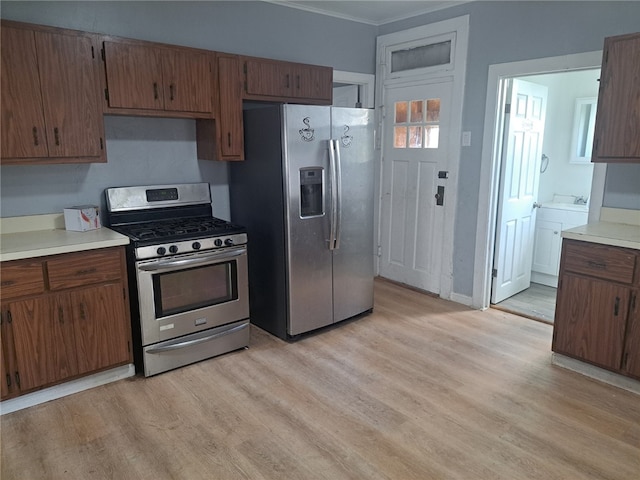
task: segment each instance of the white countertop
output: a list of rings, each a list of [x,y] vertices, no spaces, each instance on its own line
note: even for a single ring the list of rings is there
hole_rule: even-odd
[[[602,244],[629,248],[640,249],[640,226],[636,225],[610,222],[599,221],[562,231],[562,237],[570,239]]]
[[[129,244],[129,238],[105,227],[84,232],[68,231],[64,229],[64,219],[60,224],[60,214],[23,217],[3,218],[0,224],[1,231],[0,238],[0,261],[6,261],[66,253],[125,245]]]

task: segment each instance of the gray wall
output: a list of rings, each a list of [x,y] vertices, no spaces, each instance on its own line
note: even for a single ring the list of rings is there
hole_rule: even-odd
[[[604,37],[640,31],[640,2],[585,2],[551,2],[500,1],[496,2],[473,2],[444,10],[381,26],[378,34],[387,34],[467,14],[470,18],[469,44],[462,131],[471,131],[474,142],[471,147],[462,149],[460,168],[458,199],[454,240],[453,291],[463,295],[472,296],[474,256],[482,142],[478,140],[483,136],[489,65],[593,51],[602,50]],[[604,200],[605,206],[640,209],[640,165],[611,165],[608,169]]]
[[[454,250],[454,293],[471,296],[472,286],[480,164],[488,68],[491,64],[599,50],[605,36],[640,31],[640,2],[475,2],[385,25],[379,28],[261,2],[5,2],[0,13],[3,18],[217,50],[332,66],[336,69],[364,73],[375,73],[375,40],[377,36],[466,14],[470,14],[470,35],[462,130],[472,131],[473,145],[462,150]],[[2,167],[2,216],[57,212],[64,206],[96,201],[105,186],[153,182],[189,181],[209,181],[215,186],[214,208],[225,214],[226,165],[196,161],[193,122],[185,120],[124,119],[115,117],[107,120],[107,146],[109,163],[105,165]],[[605,200],[607,206],[638,208],[640,165],[611,165],[607,177]],[[168,142],[172,148],[161,148]]]

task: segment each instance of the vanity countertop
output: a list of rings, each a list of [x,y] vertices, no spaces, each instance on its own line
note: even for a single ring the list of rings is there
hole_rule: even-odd
[[[88,250],[125,245],[129,244],[129,238],[105,227],[83,232],[65,230],[62,215],[53,214],[51,215],[38,215],[23,217],[2,218],[0,224],[0,261],[7,261]]]

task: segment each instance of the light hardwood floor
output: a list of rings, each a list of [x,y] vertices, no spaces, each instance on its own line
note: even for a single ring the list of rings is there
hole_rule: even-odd
[[[523,291],[496,304],[492,304],[491,307],[499,309],[520,315],[529,318],[547,323],[553,324],[555,312],[557,289],[552,287],[535,283],[531,283],[530,287]]]
[[[375,313],[294,343],[286,343],[253,327],[250,348],[147,379],[134,377],[1,417],[2,434],[1,479],[29,479],[252,479],[363,479],[427,480],[432,479],[608,479],[638,479],[640,470],[640,397],[550,364],[551,326],[492,309],[479,312],[377,279]]]

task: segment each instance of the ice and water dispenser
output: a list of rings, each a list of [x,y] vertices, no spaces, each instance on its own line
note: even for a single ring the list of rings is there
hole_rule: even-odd
[[[300,169],[300,215],[302,218],[323,215],[323,171],[322,167],[313,167],[309,168]]]

